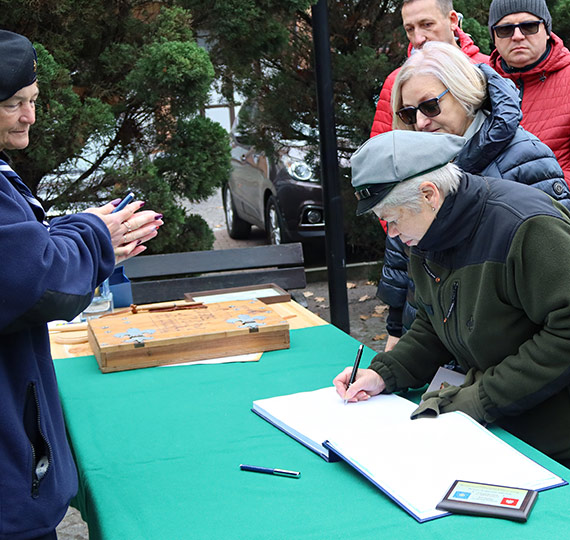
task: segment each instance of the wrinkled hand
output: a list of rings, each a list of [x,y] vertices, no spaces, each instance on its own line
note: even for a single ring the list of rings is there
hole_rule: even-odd
[[[127,205],[123,210],[113,213],[115,207],[113,203],[109,203],[101,207],[88,209],[84,212],[95,214],[103,220],[109,231],[115,254],[116,264],[137,255],[146,250],[144,243],[158,235],[158,230],[163,224],[162,215],[150,210],[140,211],[145,202],[136,201]]]
[[[368,369],[359,369],[352,385],[349,388],[348,385],[353,367],[346,367],[340,374],[336,376],[333,382],[337,392],[341,398],[351,402],[362,401],[369,399],[369,398],[382,392],[385,388],[384,380],[374,370]]]

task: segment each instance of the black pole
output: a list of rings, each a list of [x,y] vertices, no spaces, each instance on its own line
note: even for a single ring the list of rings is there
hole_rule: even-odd
[[[346,278],[346,268],[343,217],[342,204],[339,181],[333,97],[331,59],[327,4],[326,0],[320,0],[312,8],[313,36],[320,142],[321,178],[323,185],[328,279],[331,322],[346,333],[350,332]]]

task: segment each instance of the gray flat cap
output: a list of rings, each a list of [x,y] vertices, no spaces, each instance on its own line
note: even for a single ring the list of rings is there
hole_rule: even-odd
[[[358,200],[357,215],[361,215],[371,210],[400,182],[443,167],[455,158],[464,146],[466,139],[457,135],[400,130],[395,130],[380,134],[368,140],[357,149],[351,158],[352,174],[352,184],[356,191],[355,195]]]

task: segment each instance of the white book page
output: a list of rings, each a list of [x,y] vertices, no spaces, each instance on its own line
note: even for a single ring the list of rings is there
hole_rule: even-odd
[[[245,300],[270,297],[280,295],[281,293],[272,288],[261,289],[242,291],[237,291],[229,293],[219,293],[211,295],[198,296],[197,301],[207,304],[230,301]]]
[[[563,480],[508,445],[468,416],[458,412],[443,414],[437,418],[410,420],[410,414],[418,405],[396,395],[380,395],[363,402],[345,404],[332,386],[320,390],[255,401],[254,408],[272,417],[272,421],[305,442],[320,448],[326,453],[321,443],[327,440],[335,450],[420,520],[436,517],[445,513],[435,509],[453,482],[457,479],[531,489],[539,489],[561,484]]]

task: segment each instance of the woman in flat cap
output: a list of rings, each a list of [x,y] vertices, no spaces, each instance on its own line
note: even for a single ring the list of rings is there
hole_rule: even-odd
[[[95,288],[110,275],[116,262],[138,254],[145,249],[142,243],[153,238],[162,222],[154,211],[139,212],[142,202],[138,201],[115,213],[113,203],[81,213],[48,220],[40,203],[9,165],[4,151],[24,149],[28,145],[30,127],[35,123],[35,106],[39,91],[36,75],[37,63],[36,51],[28,39],[18,34],[0,30],[0,211],[0,251],[3,261],[0,319],[0,399],[2,411],[0,415],[0,539],[56,539],[56,529],[77,489],[77,474],[67,439],[50,350],[47,322],[59,319],[71,320],[90,303]]]
[[[347,388],[352,368],[347,368],[333,380],[340,396],[349,401],[365,400],[376,394],[424,387],[441,366],[455,361],[466,374],[465,383],[424,395],[424,402],[412,417],[461,410],[481,422],[494,422],[561,463],[570,466],[570,290],[567,285],[570,275],[570,211],[543,192],[522,184],[464,173],[453,162],[466,141],[457,135],[397,130],[370,138],[352,157],[352,182],[359,200],[357,214],[371,211],[388,223],[388,234],[410,247],[410,274],[416,285],[417,318],[391,351],[376,354],[368,369],[359,369],[355,382]]]
[[[562,170],[550,148],[520,126],[522,116],[518,92],[512,82],[502,78],[494,70],[483,64],[475,65],[457,48],[441,42],[429,42],[406,61],[399,72],[392,91],[393,125],[394,129],[456,134],[465,137],[466,141],[455,162],[464,171],[528,184],[543,190],[557,200],[566,200],[565,205],[570,206],[570,195]],[[413,282],[408,278],[406,249],[399,241],[387,237],[382,277],[378,289],[378,297],[389,306],[387,328],[389,336],[386,349],[390,349],[413,321],[415,313],[413,298]]]

